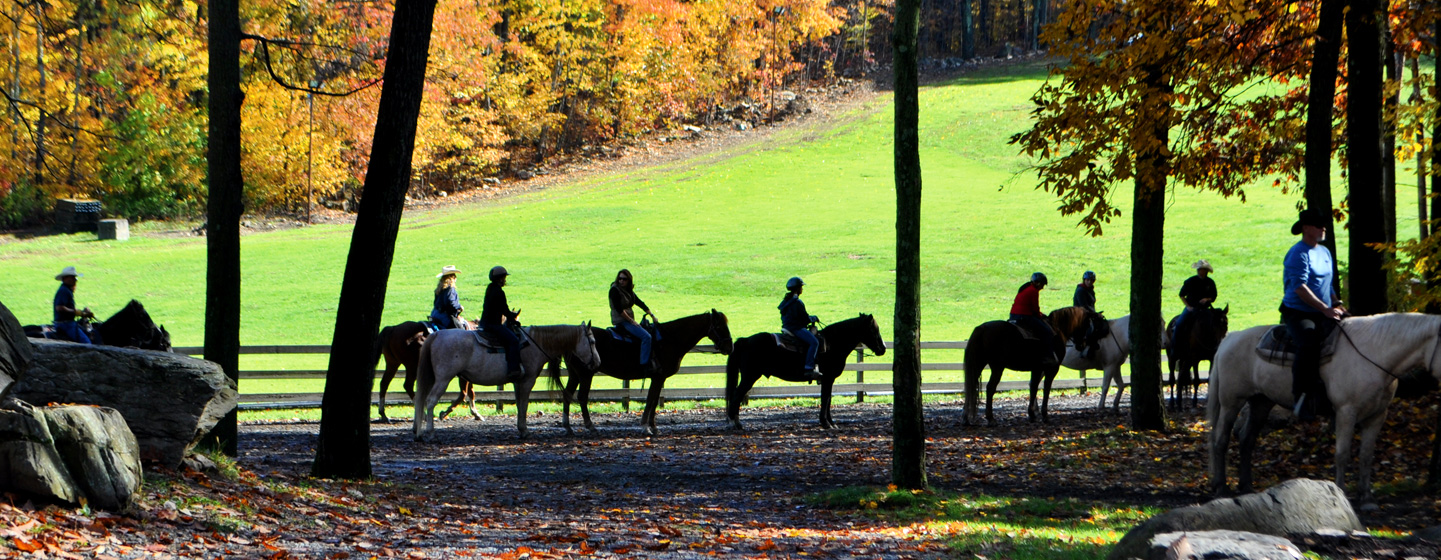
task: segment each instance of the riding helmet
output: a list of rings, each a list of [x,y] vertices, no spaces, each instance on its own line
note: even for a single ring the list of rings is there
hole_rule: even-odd
[[[495,266],[489,271],[489,277],[491,280],[510,275],[503,266]]]
[[[789,290],[793,290],[797,288],[806,285],[800,277],[791,277],[786,284],[786,288]]]
[[[1096,274],[1092,271],[1088,270],[1083,273],[1082,280],[1092,280],[1096,279]]]
[[[1031,277],[1031,283],[1041,285],[1043,286],[1048,284],[1048,279],[1043,273],[1039,272],[1035,272]]]

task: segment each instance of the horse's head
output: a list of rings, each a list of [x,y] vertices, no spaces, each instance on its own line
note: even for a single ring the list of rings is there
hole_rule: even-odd
[[[586,321],[579,326],[580,331],[580,335],[576,337],[576,344],[573,350],[574,355],[582,360],[587,367],[593,370],[599,369],[601,363],[601,359],[599,355],[595,338],[590,321]]]
[[[1088,310],[1082,307],[1064,307],[1052,311],[1047,318],[1061,338],[1063,343],[1072,340],[1080,340],[1085,333],[1087,326]]]
[[[172,352],[172,347],[170,335],[166,329],[162,325],[152,329],[150,340],[146,343],[141,345],[141,348],[166,352]]]
[[[859,317],[868,324],[867,337],[861,340],[870,351],[877,356],[885,355],[886,350],[885,344],[881,335],[878,323],[872,315],[862,313]]]
[[[733,349],[733,340],[728,327],[728,319],[724,313],[720,312],[713,308],[709,314],[710,325],[706,335],[714,344],[720,353],[728,356]]]
[[[1221,310],[1213,310],[1213,314],[1215,322],[1215,330],[1218,340],[1225,337],[1228,332],[1229,326],[1228,320],[1229,304]]]

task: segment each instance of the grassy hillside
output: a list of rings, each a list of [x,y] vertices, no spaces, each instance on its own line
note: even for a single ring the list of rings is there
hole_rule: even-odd
[[[893,286],[894,195],[891,176],[891,111],[887,95],[856,112],[773,135],[771,139],[659,168],[603,177],[500,200],[407,214],[400,234],[384,319],[388,325],[428,314],[436,270],[448,263],[464,269],[460,292],[469,316],[479,312],[485,269],[502,263],[514,274],[507,292],[529,324],[606,321],[606,290],[619,267],[634,270],[639,293],[664,320],[716,308],[729,314],[735,336],[776,328],[784,281],[795,274],[809,282],[805,298],[812,312],[831,321],[870,311],[889,329]],[[1045,77],[1044,66],[987,70],[922,91],[924,340],[963,340],[979,322],[1005,317],[1016,288],[1033,270],[1047,272],[1054,288],[1042,293],[1043,309],[1069,305],[1072,288],[1085,269],[1097,271],[1099,308],[1117,317],[1127,310],[1130,237],[1128,216],[1107,228],[1104,237],[1088,237],[1071,218],[1059,216],[1054,198],[1033,188],[1036,181],[1007,139],[1028,126],[1029,97]],[[17,240],[0,245],[0,299],[26,323],[48,322],[55,273],[68,264],[85,272],[76,300],[106,316],[132,297],[141,300],[182,346],[202,342],[205,239],[140,237],[124,242],[97,242],[91,233]],[[1280,257],[1296,239],[1288,234],[1298,196],[1262,184],[1248,190],[1246,202],[1177,188],[1168,197],[1165,287],[1167,314],[1180,311],[1175,294],[1197,257],[1214,263],[1221,304],[1232,306],[1233,328],[1274,321],[1280,288]],[[329,344],[349,237],[349,226],[323,226],[248,235],[243,240],[243,344]],[[1118,185],[1113,197],[1128,202],[1129,185]]]

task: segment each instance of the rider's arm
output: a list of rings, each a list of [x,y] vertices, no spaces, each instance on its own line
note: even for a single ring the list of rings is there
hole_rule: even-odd
[[[632,312],[626,304],[626,298],[623,290],[618,286],[612,284],[608,296],[609,304],[612,310],[631,324],[637,324]]]
[[[1327,307],[1325,303],[1305,284],[1299,284],[1294,291],[1303,303],[1323,313],[1328,313],[1332,310]]]

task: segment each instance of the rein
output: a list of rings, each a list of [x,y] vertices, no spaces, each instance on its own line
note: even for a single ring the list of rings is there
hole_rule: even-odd
[[[1382,366],[1364,354],[1360,348],[1354,343],[1349,334],[1345,331],[1341,322],[1337,321],[1336,327],[1360,356],[1372,365],[1379,369],[1397,381],[1401,381],[1403,378],[1397,375],[1384,366]]]

